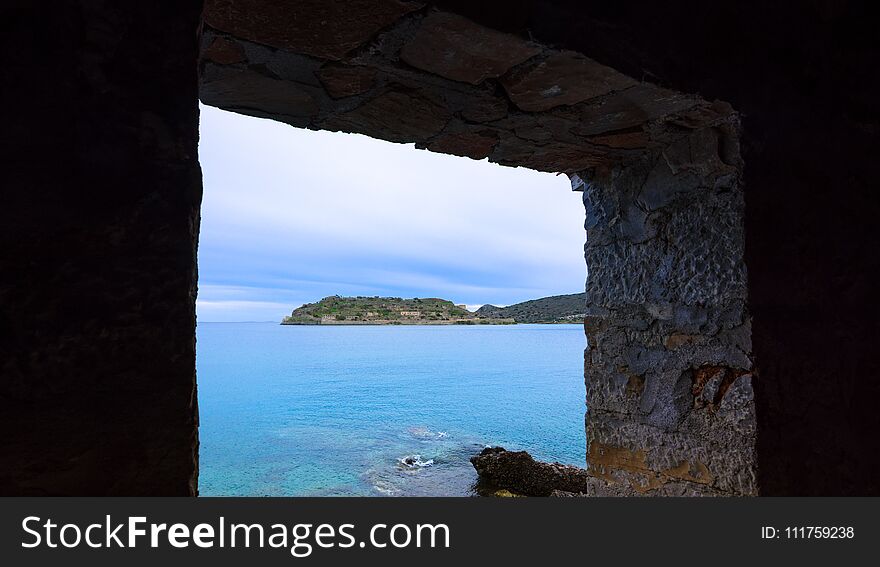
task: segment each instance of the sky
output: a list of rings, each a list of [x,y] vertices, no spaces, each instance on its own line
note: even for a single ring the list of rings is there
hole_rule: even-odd
[[[312,131],[202,106],[199,149],[204,185],[199,252],[199,288],[197,311],[198,321],[278,321],[296,307],[332,295],[354,296],[439,297],[475,308],[483,304],[506,305],[549,295],[582,292],[586,281],[582,194],[571,191],[568,177],[429,152],[360,135]]]

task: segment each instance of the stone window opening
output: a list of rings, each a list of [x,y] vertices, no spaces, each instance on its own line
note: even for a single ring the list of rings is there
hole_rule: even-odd
[[[202,33],[201,98],[205,104],[307,128],[360,133],[395,142],[411,142],[428,150],[569,175],[573,189],[583,191],[585,208],[588,315],[585,325],[589,346],[586,353],[588,463],[596,494],[752,494],[756,493],[751,349],[743,253],[743,209],[738,115],[730,105],[672,91],[629,77],[586,56],[483,27],[459,15],[401,2],[385,13],[346,14],[321,45],[307,43],[309,19],[272,12],[279,25],[268,29],[247,18],[246,2],[208,2]]]

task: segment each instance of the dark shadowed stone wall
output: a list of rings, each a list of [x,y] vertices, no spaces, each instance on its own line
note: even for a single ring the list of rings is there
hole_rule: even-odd
[[[195,247],[201,186],[197,158],[197,93],[209,104],[302,127],[356,132],[461,156],[579,175],[588,212],[591,309],[587,358],[589,462],[597,494],[880,494],[880,428],[878,364],[874,346],[879,335],[876,172],[878,48],[867,2],[585,2],[577,0],[373,0],[329,1],[209,0],[199,45],[200,2],[62,2],[51,6],[16,0],[0,6],[1,209],[0,213],[0,489],[2,494],[194,494],[197,475],[194,358]]]
[[[2,182],[0,228],[0,495],[193,495],[197,490],[197,417],[194,372],[195,249],[202,181],[197,156],[197,36],[202,2],[58,2],[11,1],[0,6],[0,178]]]

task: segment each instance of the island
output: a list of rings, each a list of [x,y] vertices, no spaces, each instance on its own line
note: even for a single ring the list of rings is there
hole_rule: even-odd
[[[415,298],[409,299],[385,297],[351,297],[332,296],[326,297],[315,303],[304,304],[282,320],[281,325],[480,325],[484,324],[495,325],[515,324],[514,319],[502,317],[482,317],[470,311],[463,305],[456,305],[451,301],[435,298]]]
[[[464,306],[448,300],[436,298],[352,297],[331,296],[299,307],[281,321],[283,325],[472,325],[547,324],[582,323],[586,313],[586,301],[585,292],[540,298],[502,307],[486,304],[473,313]]]
[[[487,304],[478,309],[475,314],[477,317],[488,318],[513,319],[518,323],[541,324],[560,324],[583,323],[586,313],[586,294],[582,292],[574,294],[560,295],[531,300],[504,307],[499,307]]]

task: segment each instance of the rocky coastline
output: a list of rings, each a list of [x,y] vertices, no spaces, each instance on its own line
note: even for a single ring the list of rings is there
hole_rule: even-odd
[[[515,496],[550,497],[570,497],[585,496],[590,493],[590,486],[596,481],[586,469],[557,463],[547,463],[535,460],[527,451],[508,451],[500,446],[485,449],[470,459],[479,476],[476,491],[481,496],[509,497]]]

